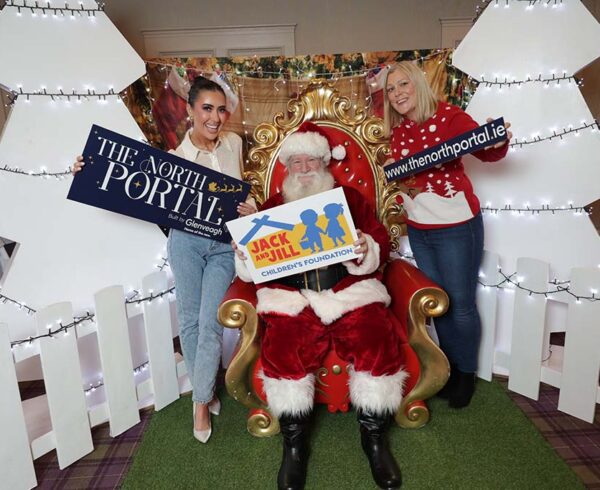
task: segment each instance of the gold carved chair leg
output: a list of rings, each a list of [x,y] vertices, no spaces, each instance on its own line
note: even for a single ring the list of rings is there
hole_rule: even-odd
[[[255,307],[248,301],[241,299],[231,299],[224,302],[219,309],[218,318],[221,324],[228,328],[236,328],[241,330],[241,343],[227,370],[225,380],[227,391],[233,398],[251,410],[251,414],[247,422],[247,428],[252,435],[260,437],[267,437],[279,433],[279,421],[271,415],[265,403],[256,392],[254,377],[255,366],[260,354],[259,322]]]

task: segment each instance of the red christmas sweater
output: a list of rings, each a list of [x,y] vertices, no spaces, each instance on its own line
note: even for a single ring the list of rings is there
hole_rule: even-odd
[[[465,173],[462,159],[460,158],[430,168],[399,181],[401,192],[397,202],[402,203],[407,214],[407,223],[417,228],[426,229],[449,227],[463,223],[474,217],[480,210],[480,203],[473,191],[472,183]],[[434,147],[463,133],[477,128],[479,124],[458,107],[440,101],[435,114],[420,125],[405,118],[401,124],[393,129],[391,141],[392,156],[394,160],[405,159],[430,147]],[[508,143],[497,149],[481,150],[473,153],[478,159],[488,162],[498,161],[504,157],[508,150]]]

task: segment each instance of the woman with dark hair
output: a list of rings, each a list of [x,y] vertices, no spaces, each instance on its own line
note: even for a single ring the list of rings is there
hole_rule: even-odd
[[[400,200],[406,213],[409,244],[419,268],[449,294],[450,305],[446,314],[434,321],[441,347],[449,359],[451,370],[450,379],[439,395],[448,398],[450,407],[461,408],[469,404],[474,392],[481,327],[475,300],[479,269],[483,250],[483,225],[479,201],[465,172],[461,159],[457,158],[400,180]],[[422,71],[415,63],[404,61],[389,66],[384,87],[384,120],[387,133],[391,140],[392,158],[387,163],[409,157],[428,148],[433,147],[479,126],[471,117],[459,108],[437,100]],[[479,160],[490,162],[500,160],[506,155],[512,134],[507,131],[507,140],[473,153]]]
[[[231,245],[181,231],[171,228],[167,243],[169,262],[174,276],[176,288],[177,311],[183,355],[193,389],[192,395],[194,422],[193,437],[206,444],[212,432],[210,414],[219,415],[220,403],[215,394],[215,382],[221,358],[223,330],[217,319],[217,311],[223,297],[235,274],[234,255]],[[170,153],[238,179],[242,179],[242,140],[237,134],[222,130],[230,114],[226,111],[226,94],[220,85],[203,77],[197,77],[191,85],[188,96],[187,111],[192,124],[178,147]],[[257,211],[253,198],[249,199],[238,206],[238,212],[243,216]],[[78,172],[84,164],[79,156],[73,168],[74,173]]]

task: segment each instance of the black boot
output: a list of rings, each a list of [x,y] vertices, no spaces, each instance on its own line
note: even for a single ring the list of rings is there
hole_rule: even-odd
[[[399,488],[402,482],[401,473],[399,468],[390,450],[386,436],[390,416],[386,415],[375,415],[359,409],[357,415],[360,426],[361,439],[362,447],[368,458],[373,478],[375,482],[380,488],[390,490]]]
[[[304,489],[308,456],[308,434],[309,416],[293,416],[284,414],[279,419],[280,426],[283,439],[283,453],[282,460],[278,475],[278,490],[300,490]]]
[[[451,408],[463,408],[469,405],[470,402],[475,390],[475,373],[464,373],[456,369],[456,378],[455,385],[450,395],[448,403]]]
[[[446,384],[442,388],[436,395],[438,397],[444,399],[449,399],[454,391],[456,386],[457,376],[457,370],[454,365],[450,364],[450,374]]]

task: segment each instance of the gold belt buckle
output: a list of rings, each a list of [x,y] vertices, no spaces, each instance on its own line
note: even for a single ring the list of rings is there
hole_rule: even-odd
[[[320,278],[319,273],[319,269],[314,269],[315,275],[316,273],[317,287],[317,292],[321,292]],[[304,272],[303,273],[304,283],[305,289],[309,289],[308,279],[307,272],[311,272],[310,271],[306,271]]]

